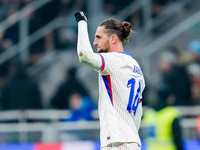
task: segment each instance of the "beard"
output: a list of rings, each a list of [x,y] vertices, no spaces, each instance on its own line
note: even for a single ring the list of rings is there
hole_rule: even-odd
[[[109,41],[106,41],[104,45],[104,47],[97,47],[97,52],[100,53],[105,53],[109,52],[110,46],[109,45]]]
[[[108,49],[97,49],[97,52],[100,53],[104,53],[108,52]]]

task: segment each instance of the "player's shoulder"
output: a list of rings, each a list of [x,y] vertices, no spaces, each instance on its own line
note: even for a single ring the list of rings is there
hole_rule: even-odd
[[[117,52],[109,52],[105,53],[99,53],[99,55],[106,59],[117,59],[118,55],[117,56]]]
[[[131,54],[126,52],[108,52],[106,53],[100,53],[100,55],[104,56],[117,57],[131,57],[132,58]]]
[[[110,61],[123,62],[123,64],[134,64],[138,66],[139,66],[138,62],[132,57],[130,53],[124,52],[109,52],[107,53],[100,53],[100,54],[103,58],[105,61]]]

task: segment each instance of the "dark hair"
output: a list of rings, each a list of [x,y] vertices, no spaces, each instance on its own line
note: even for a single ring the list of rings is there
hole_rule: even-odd
[[[107,36],[111,36],[113,34],[117,35],[120,40],[121,41],[123,42],[124,41],[128,42],[129,41],[129,37],[133,32],[133,30],[131,30],[131,23],[129,22],[125,22],[127,21],[122,22],[118,20],[111,18],[112,19],[108,19],[102,22],[102,24],[101,22],[99,26],[105,26],[106,32],[109,35]]]

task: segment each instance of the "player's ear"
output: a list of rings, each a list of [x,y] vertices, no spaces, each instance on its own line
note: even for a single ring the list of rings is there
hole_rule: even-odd
[[[110,36],[110,42],[111,44],[115,44],[117,41],[117,36],[114,34]]]

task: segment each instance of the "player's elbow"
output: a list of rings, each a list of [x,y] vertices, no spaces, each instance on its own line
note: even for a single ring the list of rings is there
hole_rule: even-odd
[[[79,61],[82,63],[86,63],[88,59],[88,54],[86,52],[80,51],[78,57],[79,55]]]

